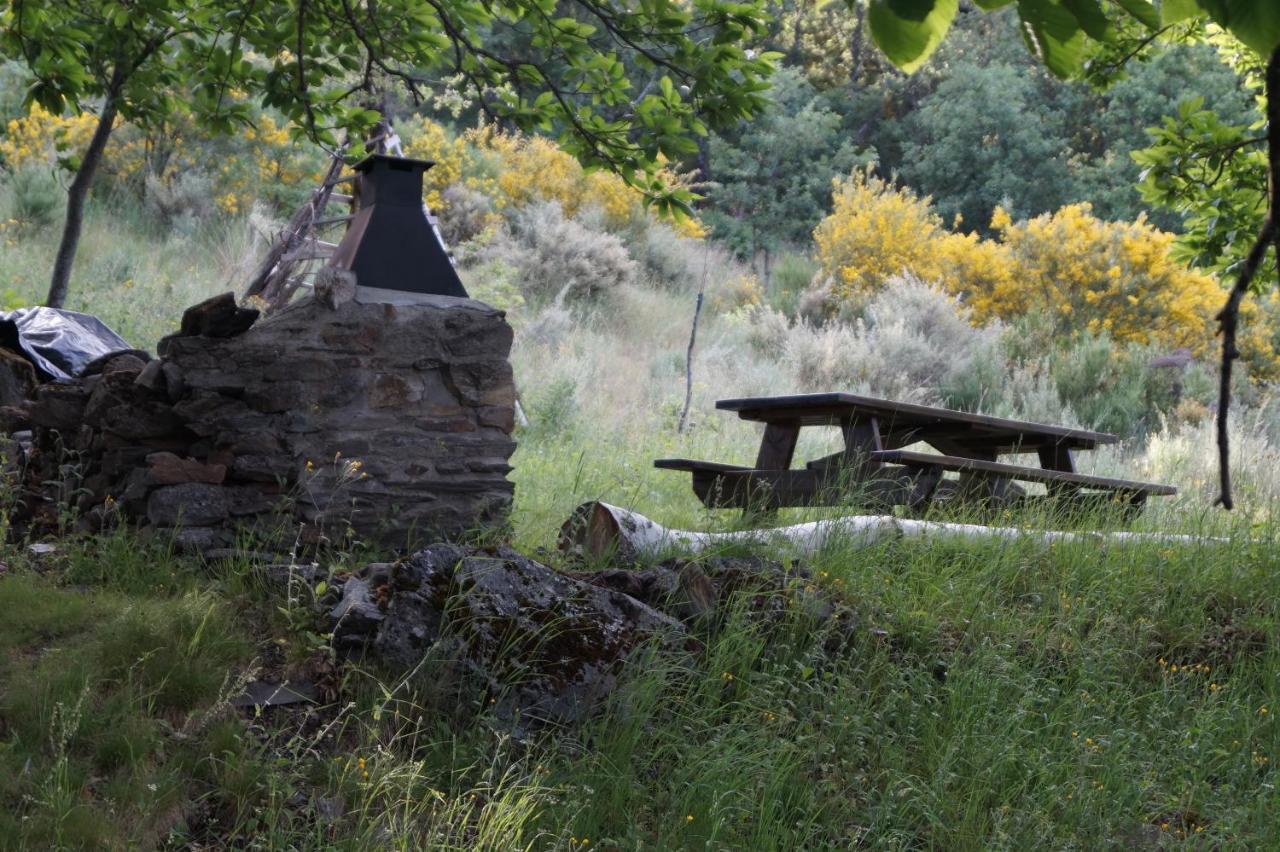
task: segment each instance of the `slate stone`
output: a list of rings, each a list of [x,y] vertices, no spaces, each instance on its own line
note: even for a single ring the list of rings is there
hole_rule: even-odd
[[[153,485],[173,485],[187,483],[221,484],[226,476],[226,468],[222,465],[205,463],[189,458],[182,458],[170,452],[151,453],[146,458],[148,478]]]
[[[185,483],[160,487],[151,492],[147,500],[146,517],[152,525],[160,527],[199,527],[217,525],[226,522],[230,516],[231,500],[227,490],[221,486],[202,483]]]
[[[83,420],[84,411],[92,392],[87,384],[75,382],[55,382],[42,385],[37,391],[35,400],[30,409],[30,421],[34,425],[47,430],[68,431],[78,428]]]

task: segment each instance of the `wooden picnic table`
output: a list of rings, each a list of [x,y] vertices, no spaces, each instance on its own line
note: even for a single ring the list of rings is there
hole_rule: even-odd
[[[1004,505],[1027,497],[1014,480],[1044,483],[1050,497],[1077,500],[1119,496],[1136,509],[1151,495],[1176,493],[1172,486],[1080,474],[1075,467],[1075,452],[1118,441],[1114,434],[1010,419],[844,393],[822,393],[786,396],[726,399],[716,402],[717,409],[737,412],[740,418],[766,424],[754,467],[681,459],[658,459],[656,467],[692,472],[694,489],[706,505],[770,510],[785,506],[841,503],[853,491],[861,490],[874,501],[920,508],[940,496],[973,498]],[[815,426],[840,428],[845,446],[840,452],[808,462],[804,469],[791,469],[801,428]],[[1010,464],[998,460],[1002,455],[1036,453],[1039,467]],[[928,443],[937,453],[904,449],[916,443]],[[960,473],[958,483],[943,479],[947,471]]]

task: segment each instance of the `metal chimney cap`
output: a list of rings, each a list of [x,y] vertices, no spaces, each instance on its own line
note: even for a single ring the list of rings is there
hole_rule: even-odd
[[[352,166],[354,170],[364,173],[369,171],[379,163],[385,163],[394,169],[406,171],[420,171],[424,172],[435,165],[435,161],[400,157],[383,154],[371,154]]]

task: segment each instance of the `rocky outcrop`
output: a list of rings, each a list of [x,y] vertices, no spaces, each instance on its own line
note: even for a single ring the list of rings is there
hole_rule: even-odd
[[[401,550],[417,536],[429,540],[504,521],[514,489],[508,479],[515,396],[508,355],[513,335],[501,312],[469,299],[431,297],[416,305],[341,303],[334,307],[308,297],[262,319],[226,294],[189,309],[180,333],[162,340],[158,360],[134,351],[95,361],[92,373],[74,381],[42,385],[20,412],[35,429],[30,486],[48,502],[73,493],[88,526],[101,525],[118,511],[156,529],[184,528],[183,540],[199,548],[228,546],[238,526],[299,525],[311,539],[345,532]],[[42,483],[62,482],[54,495]]]

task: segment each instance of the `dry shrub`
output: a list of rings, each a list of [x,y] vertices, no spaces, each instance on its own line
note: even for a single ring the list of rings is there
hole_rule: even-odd
[[[911,276],[900,276],[868,302],[864,317],[852,323],[833,322],[821,327],[801,324],[788,335],[785,355],[800,386],[807,390],[849,390],[897,399],[930,402],[942,401],[958,378],[974,371],[976,359],[988,357],[998,342],[999,329],[973,327],[963,306],[953,297]]]
[[[570,303],[587,303],[599,300],[618,288],[632,284],[636,275],[636,266],[620,239],[614,235],[590,229],[582,223],[565,217],[558,202],[532,204],[518,213],[510,224],[479,252],[478,258],[481,262],[499,259],[516,270],[520,288],[528,302],[540,305],[560,297]]]

